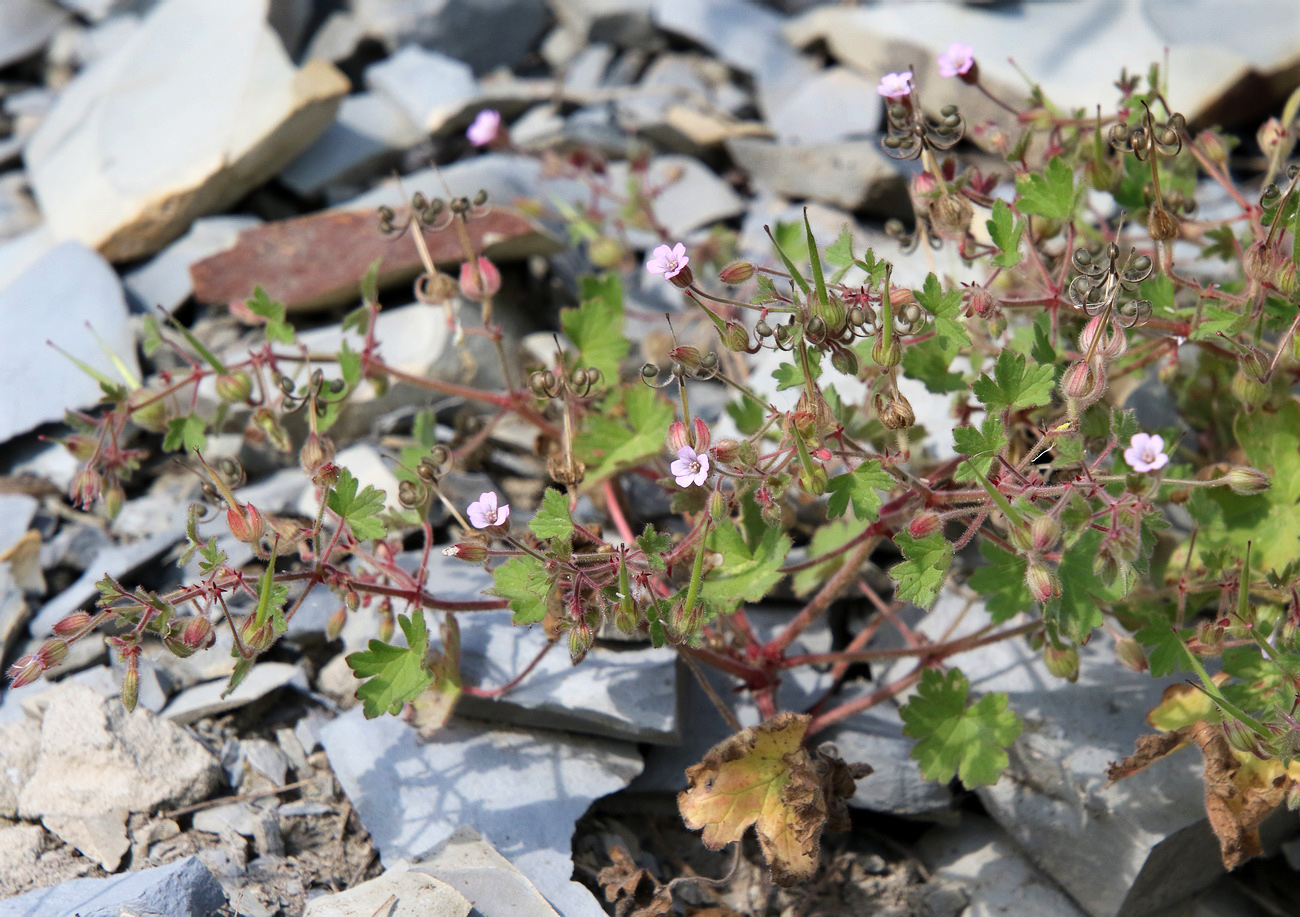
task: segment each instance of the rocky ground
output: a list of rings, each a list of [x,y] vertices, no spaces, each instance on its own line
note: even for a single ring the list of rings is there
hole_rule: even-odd
[[[587,148],[606,161],[603,188],[625,187],[634,157],[645,157],[654,220],[673,238],[703,245],[718,222],[736,229],[741,254],[769,258],[763,224],[789,219],[807,202],[815,227],[833,237],[847,221],[859,243],[897,259],[896,282],[919,282],[934,254],[899,255],[882,221],[908,212],[905,171],[879,152],[879,75],[912,66],[931,106],[959,101],[975,131],[968,157],[985,163],[999,109],[935,71],[934,57],[955,39],[973,43],[987,84],[1011,98],[1024,91],[1009,54],[1063,107],[1111,100],[1117,71],[1167,59],[1171,95],[1192,124],[1224,123],[1248,135],[1292,90],[1300,65],[1300,8],[1286,1],[1238,6],[1225,24],[1220,3],[880,4],[708,0],[3,0],[0,24],[0,469],[0,663],[33,651],[62,617],[92,602],[104,574],[162,587],[194,576],[174,563],[198,479],[155,456],[131,482],[115,520],[73,509],[67,495],[79,466],[57,437],[65,411],[92,406],[101,387],[45,341],[102,371],[146,378],[180,365],[168,351],[143,352],[144,317],[162,308],[219,353],[238,353],[253,332],[227,308],[260,285],[285,303],[309,350],[336,349],[362,273],[381,254],[384,309],[376,330],[388,363],[408,372],[496,388],[490,355],[457,350],[441,311],[409,303],[416,253],[377,234],[374,209],[418,190],[541,202],[525,214],[505,207],[473,225],[505,276],[500,313],[515,348],[544,341],[599,251],[570,247],[560,209],[591,200],[592,187],[542,166]],[[701,688],[668,650],[601,642],[576,669],[557,651],[500,700],[466,697],[449,726],[425,740],[398,718],[364,719],[344,657],[375,635],[375,617],[352,614],[337,641],[325,637],[336,604],[325,594],[303,606],[290,632],[227,698],[230,640],[189,661],[147,651],[134,715],[116,701],[121,679],[103,641],[82,640],[50,680],[0,694],[0,915],[394,914],[611,914],[599,878],[721,876],[733,867],[683,828],[674,802],[685,768],[728,731]],[[1225,917],[1296,913],[1294,815],[1272,822],[1274,857],[1222,878],[1194,761],[1167,760],[1119,786],[1105,788],[1104,765],[1126,755],[1163,686],[1090,652],[1079,685],[1058,689],[1029,650],[1005,644],[961,663],[977,689],[1007,691],[1027,722],[1008,778],[977,793],[922,782],[892,706],[846,722],[833,737],[844,758],[873,765],[854,797],[853,831],[826,839],[825,869],[808,887],[776,890],[748,848],[727,885],[688,885],[676,896],[680,913]],[[415,412],[432,407],[438,441],[463,441],[480,423],[465,404],[397,384],[383,394],[367,387],[336,430],[342,463],[392,496],[399,485],[386,458],[411,438]],[[545,474],[526,431],[501,424],[445,487],[461,505],[496,487],[525,515]],[[209,457],[237,456],[251,478],[239,495],[271,514],[313,514],[309,481],[231,419],[209,442]],[[507,614],[473,614],[461,623],[465,683],[492,687],[509,681],[546,641],[541,633],[509,627]],[[632,272],[628,294],[644,355],[655,359],[660,313],[678,309],[667,285]],[[432,552],[428,575],[443,597],[475,598],[490,581],[484,572]],[[511,147],[475,150],[464,131],[482,109],[502,112]],[[955,587],[916,628],[935,638],[962,624],[966,599]],[[808,670],[783,686],[783,705],[795,710],[819,696],[826,674]],[[618,242],[634,255],[662,239],[629,228]],[[802,638],[815,651],[836,645],[829,626]],[[645,518],[668,512],[663,496],[645,493]],[[742,723],[757,723],[757,710],[736,698]],[[432,255],[449,266],[461,258],[455,245]],[[773,625],[786,612],[775,607],[753,615]]]

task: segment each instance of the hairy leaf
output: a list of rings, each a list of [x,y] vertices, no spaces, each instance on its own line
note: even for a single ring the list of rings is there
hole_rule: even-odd
[[[517,625],[538,623],[545,617],[551,586],[551,581],[540,559],[527,554],[510,558],[493,570],[494,587],[486,592],[506,599],[513,614],[512,622]]]
[[[904,734],[919,740],[912,750],[912,758],[918,761],[923,776],[927,779],[945,782],[956,776],[968,787],[994,784],[1010,761],[1005,749],[1022,733],[1023,725],[1015,713],[1008,709],[1008,696],[1003,693],[989,693],[973,704],[968,703],[969,681],[958,669],[952,668],[945,675],[934,669],[924,671],[916,694],[900,711],[905,724]]]
[[[995,364],[992,377],[985,372],[972,386],[974,393],[992,414],[1007,408],[1026,408],[1049,404],[1055,376],[1051,365],[1028,365],[1025,356],[1012,350],[1003,350]]]
[[[1072,168],[1059,157],[1053,157],[1042,174],[1030,174],[1017,180],[1017,208],[1021,213],[1037,215],[1063,221],[1071,219],[1085,189],[1081,183],[1076,185]]]
[[[378,516],[384,510],[385,493],[369,485],[359,491],[359,482],[348,469],[342,468],[340,472],[338,481],[329,493],[327,504],[349,526],[356,540],[363,541],[384,537],[387,529]]]
[[[707,574],[702,582],[700,594],[703,599],[716,605],[733,607],[741,602],[756,602],[762,600],[783,576],[780,569],[791,546],[791,541],[779,526],[768,526],[752,552],[742,534],[728,519],[720,524],[708,535],[707,548],[722,555],[722,563]]]
[[[1019,251],[1019,247],[1024,228],[1024,220],[1017,220],[1010,206],[1003,200],[997,200],[994,204],[992,218],[986,221],[986,226],[994,243],[999,248],[999,254],[993,258],[993,264],[1003,268],[1012,268],[1019,264],[1023,257]]]
[[[561,491],[554,488],[549,488],[544,491],[542,502],[534,517],[529,524],[531,531],[540,538],[545,539],[567,537],[572,534],[574,526],[570,514],[568,497]]]
[[[944,581],[952,561],[953,551],[952,546],[943,536],[941,532],[933,532],[922,539],[915,539],[906,531],[901,531],[893,538],[906,559],[892,567],[889,572],[896,583],[895,600],[911,602],[922,608],[928,608],[933,604]]]
[[[603,373],[608,383],[613,384],[619,377],[620,364],[629,351],[630,343],[624,332],[624,313],[622,284],[617,274],[612,272],[598,277],[584,277],[581,286],[582,305],[576,309],[568,308],[561,310],[561,322],[564,333],[580,351],[582,365],[595,367]]]
[[[391,645],[372,639],[367,650],[350,654],[346,660],[358,679],[365,679],[357,689],[357,697],[362,701],[364,715],[370,719],[386,713],[398,714],[405,704],[414,700],[434,681],[434,675],[423,665],[427,647],[427,628],[423,613],[418,611],[411,616],[399,615],[398,621],[408,646],[402,647]]]
[[[976,569],[970,578],[969,585],[985,598],[986,607],[995,623],[1004,622],[1019,613],[1031,610],[1035,602],[1026,584],[1025,577],[1027,562],[1025,558],[1007,551],[989,541],[980,541],[980,552],[988,563]]]
[[[831,477],[827,483],[828,502],[826,515],[833,519],[843,516],[851,504],[854,514],[859,521],[870,522],[875,520],[883,499],[877,491],[889,492],[895,484],[894,478],[885,471],[878,460],[874,459],[860,463],[853,471]]]

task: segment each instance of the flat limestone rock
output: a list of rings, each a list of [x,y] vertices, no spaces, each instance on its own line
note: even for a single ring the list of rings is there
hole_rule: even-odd
[[[234,691],[223,697],[228,680],[207,682],[188,688],[172,700],[161,714],[164,718],[180,724],[187,724],[208,716],[213,716],[246,705],[282,687],[292,685],[306,691],[306,679],[300,667],[286,663],[259,661],[251,669],[246,677]]]
[[[48,831],[73,847],[111,873],[116,871],[130,846],[126,831],[127,812],[123,809],[116,809],[95,815],[46,815],[40,821]]]
[[[390,917],[465,917],[473,908],[472,903],[451,886],[426,873],[406,870],[390,869],[380,876],[337,894],[321,896],[312,900],[303,913],[303,917],[371,917],[377,913]]]
[[[100,250],[112,262],[153,254],[182,233],[196,217],[223,209],[275,174],[327,128],[350,83],[333,65],[317,59],[296,70],[267,20],[267,0],[228,0],[222,3],[163,3],[155,7],[123,44],[87,69],[66,88],[25,149],[29,177],[47,224],[58,239],[77,239]]]
[[[527,877],[471,828],[463,827],[457,829],[437,851],[413,867],[413,871],[427,873],[449,884],[467,898],[479,912],[487,917],[500,914],[515,917],[558,917],[557,913]]]
[[[382,171],[383,166],[396,160],[400,151],[419,143],[424,136],[397,104],[380,93],[366,92],[347,96],[341,104],[335,121],[313,144],[286,166],[279,176],[280,181],[296,193],[305,196],[316,194],[331,184],[363,178]]]
[[[232,246],[242,231],[261,224],[261,219],[248,215],[206,217],[196,220],[186,234],[170,245],[149,262],[125,275],[124,285],[138,307],[150,313],[160,306],[170,313],[183,304],[194,291],[189,269],[192,264]]]
[[[71,880],[50,888],[41,889],[13,898],[0,900],[0,917],[32,917],[36,915],[77,915],[81,917],[121,917],[126,914],[163,915],[170,917],[208,917],[226,904],[226,897],[219,883],[196,857],[190,857],[161,866],[104,878],[84,878]]]
[[[571,841],[575,822],[597,798],[623,789],[643,765],[634,745],[543,730],[528,731],[454,718],[429,741],[422,741],[414,729],[393,716],[366,720],[358,707],[322,727],[321,735],[330,763],[386,865],[427,856],[464,824],[474,828],[532,881],[565,917],[602,917],[605,912],[588,890],[572,881]]]
[[[814,200],[850,211],[862,210],[893,213],[905,199],[905,182],[898,165],[883,154],[876,140],[863,140],[797,145],[756,138],[737,138],[726,141],[726,149],[738,166],[749,174],[759,189],[790,198]]]
[[[111,267],[97,253],[76,242],[67,242],[42,252],[0,290],[0,319],[6,331],[0,338],[0,390],[10,393],[21,391],[25,396],[0,399],[0,443],[43,423],[61,421],[66,410],[89,407],[103,395],[98,382],[45,342],[53,341],[70,354],[114,379],[119,377],[94,335],[99,334],[108,348],[138,378],[134,341],[121,285]]]
[[[49,41],[64,22],[67,14],[53,4],[39,0],[6,0],[0,6],[0,69],[35,54]]]

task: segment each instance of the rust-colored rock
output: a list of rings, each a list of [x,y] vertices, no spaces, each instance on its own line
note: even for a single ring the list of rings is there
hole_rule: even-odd
[[[382,288],[413,280],[422,267],[410,232],[389,237],[379,232],[376,212],[370,211],[326,211],[251,228],[241,233],[234,247],[191,265],[195,298],[204,303],[230,303],[247,299],[258,285],[273,299],[284,302],[290,312],[347,303],[358,299],[358,284],[375,259],[383,258],[378,282]],[[558,251],[562,245],[526,216],[506,208],[497,208],[466,223],[474,248],[497,262]],[[454,227],[424,233],[432,257],[438,265],[451,265],[465,260],[462,244]]]

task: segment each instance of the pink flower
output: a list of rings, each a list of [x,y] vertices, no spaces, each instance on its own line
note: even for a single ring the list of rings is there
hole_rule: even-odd
[[[646,262],[646,269],[652,274],[663,274],[665,278],[670,280],[678,275],[689,263],[690,258],[686,256],[684,244],[679,242],[672,248],[666,245],[660,245],[653,251],[652,258]]]
[[[946,51],[938,56],[937,63],[940,75],[946,78],[958,77],[969,72],[974,63],[973,45],[953,42]]]
[[[709,474],[709,459],[707,454],[698,454],[690,445],[684,445],[677,452],[678,458],[670,464],[670,473],[675,476],[677,484],[682,487],[704,484]]]
[[[477,272],[472,262],[464,262],[461,267],[459,277],[459,284],[462,295],[471,300],[483,300],[493,297],[501,288],[501,277],[499,271],[490,260],[481,256],[477,259],[478,265]]]
[[[466,135],[470,142],[476,146],[486,146],[496,139],[500,129],[501,119],[500,113],[495,110],[488,109],[479,112],[474,121],[467,130]]]
[[[1136,433],[1131,438],[1129,447],[1124,452],[1124,458],[1135,471],[1145,473],[1161,469],[1168,463],[1169,457],[1164,451],[1164,440],[1159,434]]]
[[[504,525],[510,514],[510,505],[506,504],[498,506],[498,498],[494,491],[480,494],[479,501],[470,504],[467,510],[471,523],[475,528],[483,529],[494,526]]]
[[[896,100],[908,96],[911,92],[911,81],[913,77],[912,70],[900,73],[889,73],[882,78],[877,88],[878,94],[890,100]]]

